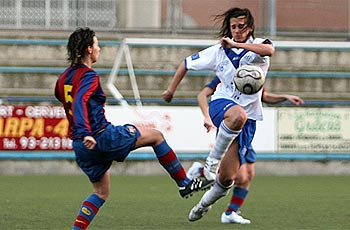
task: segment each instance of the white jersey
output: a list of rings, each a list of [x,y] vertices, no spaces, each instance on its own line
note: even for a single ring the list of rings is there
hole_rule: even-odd
[[[185,68],[189,70],[211,70],[215,71],[217,77],[220,79],[221,83],[217,86],[216,90],[211,99],[213,100],[223,98],[232,100],[244,108],[248,116],[248,118],[256,120],[262,120],[263,118],[261,96],[262,98],[262,90],[255,94],[251,95],[244,94],[237,90],[233,81],[233,77],[238,67],[247,64],[252,64],[260,66],[266,75],[269,67],[270,59],[268,56],[261,56],[253,52],[243,49],[231,48],[223,48],[220,44],[216,44],[201,51],[185,59]],[[271,41],[267,39],[257,38],[253,39],[252,37],[245,43],[261,44],[266,41],[268,41],[273,45]]]

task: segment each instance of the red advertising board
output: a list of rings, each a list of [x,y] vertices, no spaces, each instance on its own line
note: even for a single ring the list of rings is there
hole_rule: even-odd
[[[47,151],[52,150],[72,150],[72,141],[67,137],[68,133],[68,124],[63,107],[59,106],[27,106],[5,105],[0,105],[0,150],[43,150]]]

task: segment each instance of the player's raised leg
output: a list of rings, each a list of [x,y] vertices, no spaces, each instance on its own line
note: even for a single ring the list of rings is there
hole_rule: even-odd
[[[194,206],[190,212],[188,217],[190,221],[194,221],[198,220],[204,216],[210,209],[212,205],[216,203],[219,199],[227,195],[229,191],[232,187],[234,183],[234,180],[237,176],[238,170],[240,165],[239,156],[237,152],[238,150],[238,144],[235,140],[230,146],[228,152],[224,156],[220,166],[220,172],[217,177],[215,182],[211,189],[204,194],[199,202]]]
[[[197,178],[192,180],[187,177],[186,172],[182,164],[175,153],[172,149],[167,143],[160,131],[153,129],[143,129],[139,129],[141,134],[136,143],[136,148],[144,146],[152,146],[153,149],[159,162],[168,173],[178,185],[180,194],[182,197],[187,198],[195,192],[208,189],[214,182],[213,180],[201,180]]]
[[[214,145],[209,154],[206,160],[204,171],[204,175],[207,179],[212,180],[216,178],[216,174],[219,167],[222,159],[228,147],[236,138],[240,133],[247,119],[247,115],[244,110],[239,106],[229,100],[223,99],[218,99],[210,103],[210,112],[212,117],[217,117],[213,121],[218,128],[218,133]]]
[[[205,193],[201,199],[190,211],[188,219],[191,221],[196,221],[202,218],[211,208],[214,203],[222,197],[226,196],[232,186],[223,186],[217,179],[214,185],[210,190]]]

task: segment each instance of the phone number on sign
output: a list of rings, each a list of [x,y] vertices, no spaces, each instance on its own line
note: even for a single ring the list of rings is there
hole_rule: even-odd
[[[72,143],[71,139],[67,138],[53,137],[43,137],[36,139],[38,138],[32,137],[20,137],[19,139],[17,138],[4,138],[3,141],[3,148],[6,149],[14,149],[12,150],[18,149],[39,150],[71,150],[72,148]],[[18,144],[16,143],[19,142]]]

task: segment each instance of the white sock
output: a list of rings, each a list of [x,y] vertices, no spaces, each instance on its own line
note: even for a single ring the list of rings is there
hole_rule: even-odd
[[[219,183],[218,178],[215,183],[210,190],[205,193],[201,199],[200,202],[202,206],[207,207],[215,203],[216,201],[225,196],[229,193],[229,191],[232,187],[234,183],[233,182],[231,186],[225,187]]]
[[[208,157],[214,158],[220,160],[221,160],[228,147],[232,142],[239,134],[242,131],[234,131],[230,129],[225,125],[224,121],[222,121],[218,130],[218,132],[213,148],[211,149]]]

